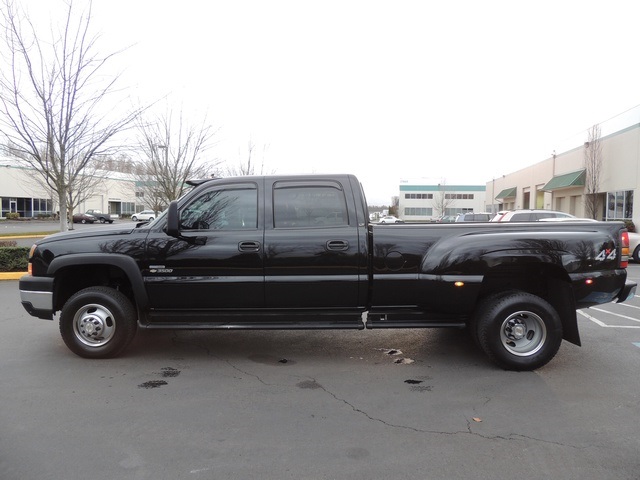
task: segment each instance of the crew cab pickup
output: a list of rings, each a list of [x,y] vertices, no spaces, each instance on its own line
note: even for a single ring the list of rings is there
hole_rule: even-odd
[[[113,223],[114,220],[119,218],[120,217],[116,214],[109,214],[101,212],[100,210],[91,209],[86,211],[87,214],[92,215],[97,218],[97,220],[101,223]]]
[[[496,363],[505,369],[532,370],[552,360],[563,340],[580,345],[576,310],[605,302],[624,301],[635,292],[636,284],[627,281],[628,235],[622,222],[394,224],[370,225],[364,191],[353,175],[313,175],[303,176],[239,177],[191,182],[193,188],[152,222],[54,234],[39,241],[30,249],[29,272],[19,282],[21,301],[28,314],[50,320],[59,311],[60,332],[66,345],[78,355],[90,358],[112,357],[122,352],[139,329],[344,329],[446,327],[467,328],[479,347]]]

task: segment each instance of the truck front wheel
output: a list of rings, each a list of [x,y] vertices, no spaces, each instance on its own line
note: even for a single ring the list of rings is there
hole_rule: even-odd
[[[135,309],[127,297],[117,290],[107,287],[89,287],[78,292],[68,299],[62,309],[60,319],[60,330],[63,340],[70,350],[82,357],[89,358],[106,358],[113,357],[122,352],[134,337],[137,326]]]
[[[488,297],[480,305],[476,313],[475,324],[478,342],[483,350],[495,363],[508,370],[533,370],[546,364],[556,355],[562,340],[562,323],[556,310],[545,300],[535,295],[519,291],[507,291]]]

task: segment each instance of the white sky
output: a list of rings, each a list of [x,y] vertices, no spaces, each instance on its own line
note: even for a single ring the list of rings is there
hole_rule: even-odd
[[[94,0],[94,26],[102,32],[106,51],[133,46],[117,58],[117,68],[126,70],[120,85],[133,87],[131,96],[147,102],[169,93],[172,104],[183,104],[185,112],[207,111],[209,120],[220,129],[214,155],[235,164],[251,138],[258,150],[267,143],[266,168],[281,173],[356,173],[362,181],[370,204],[388,204],[397,193],[400,179],[424,178],[432,182],[480,184],[547,158],[568,139],[640,103],[640,44],[638,40],[639,1],[476,1],[382,1],[162,0]],[[21,0],[30,10],[60,4],[43,0]]]

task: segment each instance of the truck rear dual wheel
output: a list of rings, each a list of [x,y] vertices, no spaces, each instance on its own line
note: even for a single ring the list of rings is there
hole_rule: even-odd
[[[69,349],[81,357],[90,358],[108,358],[116,356],[126,348],[135,335],[137,327],[136,312],[132,304],[126,296],[113,288],[105,287],[89,287],[78,292],[68,299],[62,309],[60,319],[60,330],[62,338]]]
[[[491,296],[485,299],[478,308],[472,325],[477,336],[477,342],[490,359],[505,369],[522,371],[536,369],[546,364],[556,355],[562,340],[562,323],[556,310],[545,300],[535,295],[520,291],[508,291]]]

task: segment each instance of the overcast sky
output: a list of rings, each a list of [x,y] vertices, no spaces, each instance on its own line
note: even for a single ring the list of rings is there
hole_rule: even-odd
[[[602,122],[640,104],[640,44],[638,37],[639,1],[632,1],[400,1],[340,1],[94,0],[94,26],[102,32],[105,48],[113,50],[132,45],[116,62],[125,72],[120,85],[132,87],[132,96],[146,102],[168,94],[175,105],[183,104],[185,112],[207,111],[210,120],[219,130],[215,156],[235,163],[251,137],[258,150],[268,144],[266,167],[279,173],[356,173],[363,183],[370,203],[387,204],[398,191],[399,180],[423,178],[430,182],[481,184],[549,157],[571,138],[579,138],[591,125]],[[60,3],[41,0],[21,0],[30,10]]]

